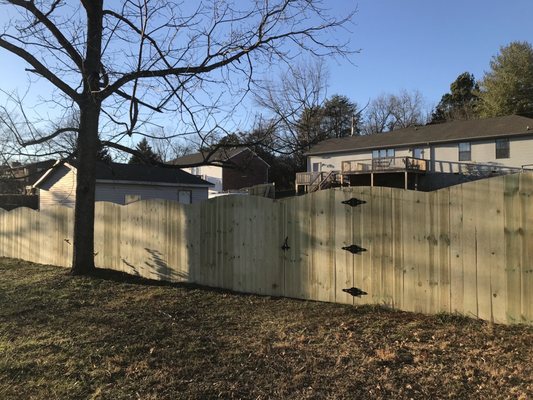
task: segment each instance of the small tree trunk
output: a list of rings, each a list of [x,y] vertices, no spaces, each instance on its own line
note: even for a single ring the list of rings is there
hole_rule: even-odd
[[[97,150],[99,116],[100,106],[89,101],[80,108],[80,124],[78,138],[78,155],[76,167],[77,171],[76,182],[77,182],[74,220],[73,257],[71,273],[75,275],[89,274],[95,270],[94,257],[94,226],[95,204],[95,166]]]

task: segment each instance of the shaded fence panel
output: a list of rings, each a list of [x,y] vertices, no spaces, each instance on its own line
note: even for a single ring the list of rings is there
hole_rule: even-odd
[[[159,200],[141,201],[124,206],[97,202],[95,224],[95,261],[97,265],[153,279],[191,282],[244,292],[352,304],[383,304],[400,309],[427,313],[454,312],[504,323],[533,322],[533,174],[523,173],[473,182],[428,193],[376,187],[359,187],[322,191],[279,201],[253,196],[227,196],[191,205]],[[68,267],[72,257],[73,210],[57,206],[40,212],[22,208],[7,212],[0,209],[0,255]],[[353,298],[341,290],[355,286],[367,292],[367,296]],[[357,245],[368,250],[354,255],[342,247]],[[353,207],[341,203],[354,197],[367,203]]]

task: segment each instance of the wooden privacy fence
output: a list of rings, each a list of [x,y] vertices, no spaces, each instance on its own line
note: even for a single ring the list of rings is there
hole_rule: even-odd
[[[279,201],[253,196],[227,196],[192,205],[157,200],[143,201],[124,206],[97,202],[95,228],[96,265],[154,279],[191,282],[243,292],[352,304],[385,304],[398,309],[427,313],[454,312],[502,323],[533,322],[533,173],[522,173],[477,181],[428,193],[377,187],[362,187],[322,191]],[[0,255],[42,263],[69,266],[72,255],[73,210],[58,206],[41,212],[25,209],[0,212]],[[369,294],[360,298],[353,298],[341,289],[357,287]],[[355,255],[343,248],[354,244],[368,250]],[[341,203],[353,197],[367,202],[354,207]]]

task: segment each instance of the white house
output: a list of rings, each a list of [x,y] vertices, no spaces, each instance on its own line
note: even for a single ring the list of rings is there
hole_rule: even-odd
[[[297,174],[296,181],[297,190],[301,185],[307,189],[314,189],[324,187],[333,180],[351,185],[392,186],[423,190],[430,190],[474,179],[522,170],[524,168],[533,168],[533,118],[513,115],[509,116],[411,127],[387,133],[331,139],[318,143],[307,154],[307,173]]]
[[[187,172],[214,184],[209,190],[209,197],[214,197],[220,193],[241,189],[268,183],[268,172],[270,165],[249,148],[245,147],[239,147],[237,148],[223,148],[219,149],[211,155],[207,152],[202,152],[191,154],[175,159],[171,163],[177,165],[186,165],[182,169]],[[200,165],[206,161],[210,162],[210,165]]]
[[[208,189],[212,184],[177,168],[166,168],[142,165],[98,162],[96,166],[96,201],[107,201],[119,204],[127,204],[135,201],[147,199],[162,199],[178,201],[185,204],[195,203],[208,198]],[[39,201],[41,209],[58,204],[74,207],[76,195],[76,161],[70,162],[58,162],[43,175],[33,186],[39,190]]]

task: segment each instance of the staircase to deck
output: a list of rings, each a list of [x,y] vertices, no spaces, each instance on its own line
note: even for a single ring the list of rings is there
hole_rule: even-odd
[[[341,184],[340,178],[341,176],[339,171],[329,171],[325,172],[304,172],[296,174],[296,184],[299,185],[305,186],[308,192],[313,192],[334,187],[340,186]]]

